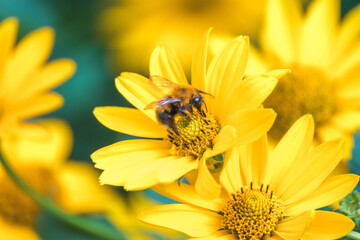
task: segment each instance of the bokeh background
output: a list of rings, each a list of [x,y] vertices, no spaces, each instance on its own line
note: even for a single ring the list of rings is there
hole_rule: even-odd
[[[110,130],[100,124],[91,113],[96,106],[130,106],[115,89],[114,78],[124,71],[132,71],[148,76],[148,63],[151,51],[156,45],[166,43],[178,49],[183,47],[184,51],[180,53],[180,59],[188,75],[189,70],[191,53],[206,30],[210,27],[214,27],[219,36],[247,34],[254,44],[261,25],[262,14],[266,0],[247,1],[217,0],[156,0],[150,1],[130,0],[0,0],[0,21],[12,15],[19,19],[19,38],[40,27],[49,26],[55,29],[56,37],[54,48],[50,59],[65,58],[72,58],[77,64],[76,74],[68,81],[55,90],[65,97],[65,105],[59,110],[48,116],[61,118],[69,122],[74,134],[74,143],[71,159],[91,163],[90,156],[95,150],[123,139],[129,139],[130,136],[123,135]],[[78,232],[63,225],[49,214],[43,213],[37,225],[38,234],[44,239],[98,239]],[[353,152],[354,158],[350,163],[350,169],[360,174],[360,138],[357,134]],[[341,0],[341,17],[356,5],[360,4],[360,0]],[[148,239],[167,239],[166,236],[148,231]],[[115,189],[128,203],[131,195],[120,188]],[[163,202],[167,200],[156,195],[150,191],[146,191],[147,196]],[[184,236],[172,235],[171,239],[182,239]],[[124,234],[124,239],[136,239],[131,236]],[[98,221],[107,222],[105,218],[99,216]],[[302,1],[305,9],[309,1]]]

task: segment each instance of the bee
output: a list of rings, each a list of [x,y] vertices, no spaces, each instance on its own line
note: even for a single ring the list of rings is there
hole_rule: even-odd
[[[163,92],[165,96],[158,100],[147,105],[143,110],[156,108],[156,112],[157,120],[162,124],[166,126],[174,131],[176,135],[180,136],[179,132],[176,126],[174,119],[176,115],[180,115],[185,117],[190,120],[191,118],[188,113],[194,113],[194,108],[203,116],[205,116],[205,112],[201,109],[204,104],[206,110],[206,106],[201,95],[202,94],[212,95],[192,87],[189,85],[180,85],[160,76],[154,75],[149,78],[152,85],[158,90]]]

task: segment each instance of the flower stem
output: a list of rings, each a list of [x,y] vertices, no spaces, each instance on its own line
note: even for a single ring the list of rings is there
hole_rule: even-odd
[[[345,236],[348,237],[352,239],[360,240],[360,233],[359,233],[355,231],[352,231]]]
[[[97,223],[85,217],[77,215],[71,214],[63,210],[53,202],[49,199],[41,195],[24,182],[12,169],[7,162],[0,152],[0,161],[8,174],[15,183],[26,193],[35,201],[42,207],[57,217],[65,223],[82,231],[87,233],[104,239],[119,240],[124,239],[122,235],[118,231],[111,227],[107,226],[103,224]]]

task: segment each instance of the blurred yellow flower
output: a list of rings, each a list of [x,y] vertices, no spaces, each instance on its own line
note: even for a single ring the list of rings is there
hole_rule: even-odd
[[[224,191],[220,196],[212,201],[206,200],[200,197],[191,185],[183,184],[179,186],[175,184],[156,187],[156,191],[175,200],[186,204],[173,204],[153,207],[141,213],[138,218],[144,222],[181,231],[196,239],[224,239],[228,240],[247,239],[337,239],[349,233],[354,227],[353,220],[339,213],[314,210],[325,206],[342,198],[352,191],[358,182],[359,176],[352,174],[346,174],[326,178],[342,158],[343,148],[343,139],[331,140],[311,149],[314,130],[314,122],[311,115],[306,115],[295,122],[269,155],[266,136],[248,145],[233,148],[226,155],[224,168],[219,178]]]
[[[213,197],[217,195],[218,191],[207,192],[205,186],[220,187],[216,181],[207,182],[200,180],[209,175],[207,160],[222,153],[235,144],[245,144],[257,139],[269,130],[272,125],[276,115],[272,109],[259,109],[260,105],[271,92],[277,83],[277,77],[287,74],[287,70],[278,70],[251,78],[242,78],[246,67],[249,48],[249,41],[247,37],[241,36],[232,41],[212,59],[207,59],[209,31],[202,43],[195,53],[192,64],[192,74],[191,85],[197,89],[209,93],[213,96],[203,96],[207,110],[204,116],[198,115],[191,119],[175,115],[175,125],[181,134],[177,135],[159,123],[154,109],[144,110],[145,106],[161,98],[161,93],[152,86],[149,79],[134,73],[122,73],[116,80],[116,86],[120,93],[138,109],[119,107],[97,107],[94,111],[95,116],[102,124],[111,129],[119,132],[139,137],[153,139],[141,139],[122,141],[96,151],[91,156],[97,167],[104,171],[100,177],[101,183],[122,186],[127,190],[138,190],[147,188],[160,183],[170,183],[180,178],[190,171],[199,169],[199,176],[195,187],[200,190],[204,196]],[[172,49],[165,47],[157,47],[152,54],[150,61],[150,76],[161,76],[178,84],[189,85],[178,59]]]
[[[107,212],[106,205],[98,203],[113,201],[112,193],[109,189],[99,186],[98,181],[98,175],[91,165],[84,162],[77,162],[67,161],[69,155],[71,150],[72,140],[71,131],[68,125],[62,121],[53,119],[54,120],[45,120],[37,122],[48,132],[47,137],[43,139],[15,138],[7,138],[2,140],[1,146],[2,152],[10,164],[18,174],[22,178],[33,188],[40,193],[48,196],[52,198],[64,209],[76,214]],[[0,233],[1,239],[8,240],[25,240],[40,239],[33,228],[36,221],[39,210],[38,205],[20,189],[15,184],[8,176],[4,169],[0,167]]]
[[[14,44],[16,40],[18,25],[18,21],[14,18],[9,18],[0,23],[0,124],[0,139],[13,134],[37,136],[38,137],[47,134],[40,127],[32,123],[25,123],[24,120],[44,114],[48,113],[58,108],[62,105],[63,101],[62,97],[58,94],[54,92],[49,92],[50,89],[55,87],[63,82],[71,76],[75,69],[75,63],[69,59],[61,59],[55,60],[49,63],[45,63],[50,54],[54,40],[54,33],[52,29],[48,27],[41,28],[29,34],[20,41],[15,48]]]
[[[315,139],[317,143],[344,135],[346,142],[346,158],[350,157],[350,150],[352,146],[352,139],[351,134],[360,127],[360,44],[359,40],[360,26],[360,5],[349,12],[340,24],[340,0],[317,0],[310,3],[307,13],[304,15],[299,1],[269,0],[267,7],[264,28],[261,35],[261,52],[257,52],[254,48],[250,56],[247,74],[255,74],[269,69],[282,67],[291,69],[292,73],[283,78],[278,84],[274,91],[264,103],[264,107],[272,107],[278,114],[273,128],[269,133],[272,138],[279,139],[293,122],[302,115],[308,113],[313,114],[316,126]]]
[[[132,71],[139,71],[146,72],[148,68],[148,62],[146,61],[155,47],[161,45],[168,44],[175,49],[179,56],[180,61],[185,68],[186,73],[189,69],[194,48],[204,32],[210,27],[214,27],[218,31],[224,34],[230,33],[236,35],[240,34],[245,35],[255,36],[259,28],[265,6],[266,0],[257,0],[253,1],[239,0],[143,0],[127,0],[125,1],[115,1],[119,4],[109,7],[101,16],[99,20],[99,27],[101,32],[108,41],[109,48],[117,68],[128,69]]]

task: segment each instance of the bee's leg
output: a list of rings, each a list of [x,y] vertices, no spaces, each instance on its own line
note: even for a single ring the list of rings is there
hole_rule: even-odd
[[[180,136],[180,134],[175,124],[174,119],[175,118],[169,118],[168,120],[169,126],[168,124],[169,128],[170,128],[174,131],[177,136]]]
[[[178,110],[181,115],[184,116],[189,120],[191,120],[190,116],[181,108],[178,109],[180,110]]]

